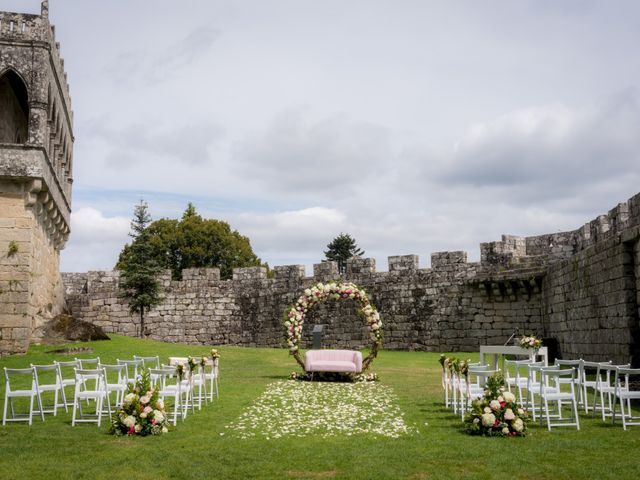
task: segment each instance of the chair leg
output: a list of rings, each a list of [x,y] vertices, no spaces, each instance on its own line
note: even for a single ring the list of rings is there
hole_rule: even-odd
[[[31,427],[32,423],[33,407],[34,399],[34,395],[32,394],[30,398],[29,418],[28,423]]]
[[[3,426],[6,425],[7,416],[8,398],[7,392],[5,391],[4,405],[3,412],[3,417],[2,424]]]
[[[624,401],[621,397],[620,401],[621,407],[621,413],[623,426],[623,430],[627,431],[626,430],[626,419],[625,410]],[[630,410],[629,410],[630,412],[632,411]]]
[[[40,416],[41,416],[42,421],[45,421],[44,415],[43,404],[41,398],[40,391],[38,390],[36,390],[36,396],[38,403]]]
[[[578,406],[574,396],[572,400],[573,413],[573,417],[576,424],[576,427],[579,432],[580,429],[579,419],[578,412]]]

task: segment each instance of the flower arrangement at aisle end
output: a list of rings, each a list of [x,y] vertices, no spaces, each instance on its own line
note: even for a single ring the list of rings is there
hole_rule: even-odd
[[[167,434],[169,424],[165,410],[163,401],[159,399],[158,393],[150,383],[149,373],[145,372],[135,385],[130,383],[127,388],[121,408],[113,415],[110,430],[111,434],[119,436],[127,435],[131,436],[136,435],[142,436]]]
[[[527,432],[527,425],[529,418],[528,412],[516,403],[516,396],[505,389],[504,380],[501,373],[488,378],[485,388],[484,398],[473,400],[471,410],[465,417],[465,431],[472,435],[495,436],[525,436]]]
[[[372,360],[377,356],[377,352],[382,343],[383,334],[382,323],[379,313],[370,301],[367,292],[363,289],[350,282],[339,283],[331,282],[324,284],[320,282],[304,290],[304,292],[293,305],[286,310],[284,316],[285,338],[289,352],[304,370],[304,363],[300,357],[300,343],[302,336],[302,330],[306,315],[311,309],[319,303],[326,300],[353,299],[359,304],[359,313],[364,316],[372,345],[369,355],[363,361],[363,372],[367,369]]]
[[[215,349],[211,349],[210,356],[211,354],[211,357],[214,362],[221,357],[217,349],[213,348]]]
[[[538,350],[542,345],[542,340],[534,335],[524,336],[520,339],[520,344],[521,348],[534,350]]]

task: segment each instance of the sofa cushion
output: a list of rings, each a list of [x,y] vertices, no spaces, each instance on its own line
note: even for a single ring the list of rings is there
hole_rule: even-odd
[[[323,360],[312,362],[308,371],[327,372],[356,372],[356,367],[355,363],[348,361],[341,361]]]

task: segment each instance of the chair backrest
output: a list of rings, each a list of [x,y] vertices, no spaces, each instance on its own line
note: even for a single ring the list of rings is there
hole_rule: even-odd
[[[610,387],[614,387],[615,377],[616,373],[619,368],[624,369],[630,368],[630,364],[618,365],[614,365],[610,362],[603,362],[598,365],[596,373],[596,380],[597,388],[603,386]]]
[[[15,387],[12,391],[11,384],[11,378],[14,377],[14,388],[17,381],[19,387],[23,386],[22,384],[29,382],[27,378],[29,376],[31,381],[28,388],[19,388],[22,390],[26,390],[28,389],[33,390],[37,383],[34,367],[15,369],[17,368],[10,368],[4,367],[5,383],[7,393],[11,393],[17,389]]]
[[[62,383],[60,368],[58,364],[54,363],[49,365],[37,365],[31,364],[31,366],[34,370],[35,378],[38,386],[53,386],[53,385],[61,387]]]
[[[117,359],[117,364],[126,366],[127,372],[127,377],[130,381],[135,382],[137,378],[141,375],[141,371],[144,370],[144,365],[143,361],[138,359],[128,360]]]
[[[636,391],[640,392],[640,368],[617,367],[616,372],[614,383],[617,391],[618,390]],[[630,377],[634,379],[634,381],[630,381]],[[633,387],[637,387],[634,389]]]
[[[175,366],[179,364],[186,365],[188,364],[188,357],[169,357],[169,365],[171,366]]]
[[[104,368],[87,369],[75,368],[76,383],[76,387],[83,391],[103,391],[106,387],[106,376]]]
[[[129,380],[127,372],[127,366],[122,364],[112,365],[114,364],[103,364],[101,363],[98,367],[104,370],[105,376],[107,383],[112,384],[127,384]]]
[[[159,356],[139,356],[135,355],[133,356],[134,360],[141,360],[144,368],[160,368],[160,360]]]
[[[79,363],[78,364],[80,369],[88,369],[97,368],[100,363],[100,359],[101,358],[97,357],[95,358],[75,358],[75,361]]]
[[[505,359],[503,363],[503,373],[505,377],[505,381],[511,378],[519,378],[524,373],[523,370],[526,366],[533,363],[531,359],[521,360],[511,360]]]
[[[157,386],[162,390],[168,385],[172,383],[170,379],[173,378],[177,378],[176,371],[175,367],[168,367],[163,365],[161,368],[149,368],[149,372],[150,376],[153,380],[153,383]]]

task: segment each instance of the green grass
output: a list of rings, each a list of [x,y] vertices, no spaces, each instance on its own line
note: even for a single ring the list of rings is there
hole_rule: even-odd
[[[398,438],[388,438],[366,434],[347,436],[264,439],[260,437],[244,439],[224,432],[264,391],[268,384],[285,378],[297,367],[285,350],[224,347],[219,347],[221,357],[220,399],[189,418],[162,437],[120,438],[109,436],[107,422],[100,429],[91,424],[70,427],[71,414],[47,415],[45,423],[36,418],[31,429],[24,422],[0,427],[0,474],[3,479],[69,479],[142,479],[265,478],[454,479],[458,478],[559,479],[599,478],[634,479],[640,475],[640,426],[624,432],[620,424],[615,426],[581,414],[581,430],[558,428],[551,431],[533,425],[527,438],[481,438],[468,436],[462,432],[460,420],[442,406],[439,354],[431,353],[382,351],[372,366],[383,384],[393,388],[405,420],[418,433]],[[171,344],[114,336],[111,341],[75,345],[93,347],[93,353],[76,355],[80,357],[100,356],[105,363],[138,355],[160,355],[165,362],[168,356],[200,355],[208,353],[209,347]],[[74,356],[46,353],[52,347],[32,346],[28,355],[0,358],[0,367],[18,367],[69,359]],[[0,388],[0,398],[4,399],[4,382]]]

